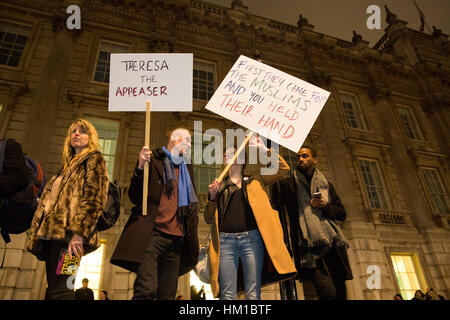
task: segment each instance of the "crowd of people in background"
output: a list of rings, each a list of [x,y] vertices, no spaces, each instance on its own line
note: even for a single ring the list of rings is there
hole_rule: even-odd
[[[420,290],[416,290],[414,296],[411,300],[446,300],[444,296],[440,295],[436,290],[432,288],[428,288],[425,294]],[[396,294],[393,300],[404,300],[401,294]]]

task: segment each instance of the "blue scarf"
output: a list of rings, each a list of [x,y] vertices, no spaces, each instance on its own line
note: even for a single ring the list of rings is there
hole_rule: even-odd
[[[194,203],[198,202],[195,192],[194,188],[193,188],[190,175],[184,158],[171,154],[166,147],[162,147],[162,150],[165,152],[166,156],[164,160],[164,183],[167,187],[168,194],[169,198],[173,189],[173,184],[175,183],[176,179],[174,167],[174,164],[179,165],[178,190],[178,208],[186,207]]]

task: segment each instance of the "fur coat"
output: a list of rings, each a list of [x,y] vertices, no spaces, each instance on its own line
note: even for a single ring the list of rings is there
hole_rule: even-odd
[[[74,233],[84,237],[84,255],[97,249],[100,245],[97,229],[94,229],[106,202],[108,190],[108,174],[104,159],[99,151],[92,151],[71,162],[69,167],[61,172],[62,179],[56,191],[56,195],[49,208],[48,212],[43,211],[50,198],[52,187],[58,176],[54,176],[47,184],[41,198],[29,231],[30,236],[26,248],[40,260],[46,260],[41,254],[42,240],[60,240],[68,244]]]

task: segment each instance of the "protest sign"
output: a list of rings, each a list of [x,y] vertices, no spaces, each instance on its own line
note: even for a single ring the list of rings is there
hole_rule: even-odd
[[[299,150],[307,136],[329,96],[330,92],[274,68],[245,56],[241,55],[219,86],[205,108],[218,114],[283,146],[295,152]]]
[[[192,111],[193,54],[189,53],[135,53],[131,54],[111,54],[110,66],[109,104],[108,111],[146,111],[146,102],[151,100],[152,106],[152,111]]]

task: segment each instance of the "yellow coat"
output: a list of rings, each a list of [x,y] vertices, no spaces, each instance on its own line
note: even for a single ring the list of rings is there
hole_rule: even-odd
[[[287,279],[295,275],[296,269],[291,257],[285,245],[283,237],[283,231],[278,212],[272,209],[269,198],[264,190],[264,185],[269,185],[276,182],[289,172],[290,168],[283,158],[279,155],[279,169],[277,173],[273,175],[254,175],[254,179],[247,185],[248,200],[251,207],[259,230],[265,246],[265,254],[267,255],[275,270],[275,276],[267,277],[268,281],[264,281],[266,275],[263,271],[263,285]],[[219,239],[218,222],[218,212],[216,202],[208,201],[204,215],[205,221],[209,224],[215,222],[211,232],[211,239],[209,247],[210,278],[212,292],[216,298],[219,294],[219,284],[218,280],[219,272],[220,243]]]

